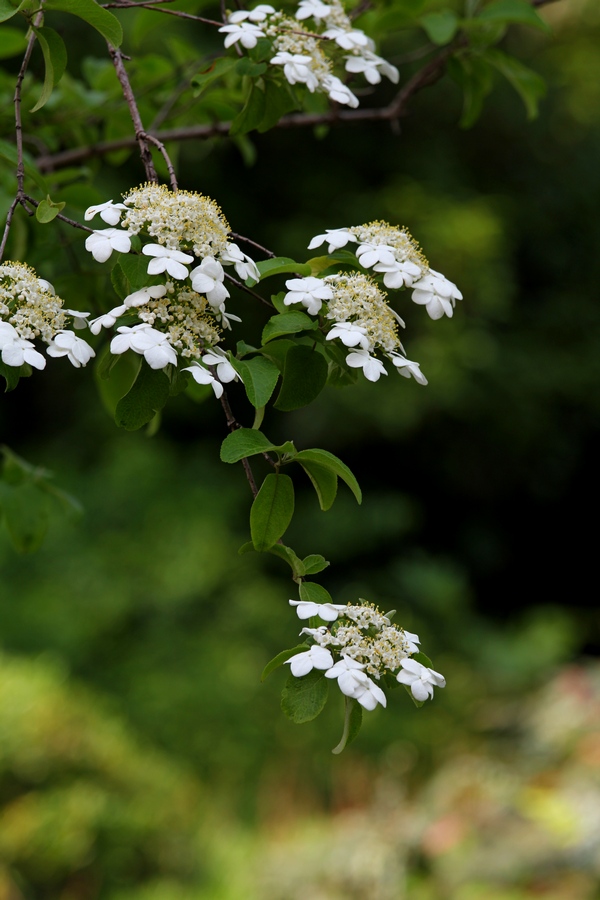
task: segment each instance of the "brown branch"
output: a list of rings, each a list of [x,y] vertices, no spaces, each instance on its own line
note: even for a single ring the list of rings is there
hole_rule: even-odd
[[[228,428],[232,432],[241,427],[232,412],[228,399],[226,391],[224,389],[220,401],[224,411]],[[248,459],[244,457],[241,461],[251,490],[255,499],[258,493],[258,488]]]
[[[235,240],[239,240],[253,246],[265,254],[268,258],[274,258],[276,254],[259,244],[253,240],[234,232],[230,232],[230,234]]]
[[[6,246],[9,234],[13,216],[16,208],[19,205],[20,201],[19,197],[15,197],[10,206],[7,215],[4,231],[0,245],[0,261],[2,260]]]
[[[135,131],[135,139],[139,146],[141,158],[146,172],[146,177],[149,182],[158,183],[159,181],[154,165],[141,118],[133,92],[123,61],[122,53],[108,43],[109,53],[113,62],[117,76],[121,85],[124,97],[128,105]]]
[[[93,229],[59,213],[54,218],[64,222],[72,227],[82,230],[90,234],[95,232]],[[29,195],[23,195],[23,200],[30,203],[37,208],[41,203]]]
[[[178,189],[178,184],[173,164],[167,151],[163,143],[157,138],[146,132],[140,132],[140,136],[154,145],[159,151],[165,160],[169,173],[170,181],[172,190],[176,192]]]
[[[250,295],[271,309],[273,309],[271,302],[267,300],[240,281],[229,274],[226,271],[223,276],[237,287]]]
[[[150,9],[154,11],[210,25],[221,27],[223,22],[205,18],[177,10],[163,9],[156,4],[159,2],[163,2],[163,0],[145,0],[142,2],[131,2],[131,0],[123,0],[123,2],[111,2],[104,4],[100,4],[105,8],[129,8],[133,7]],[[165,2],[171,2],[171,0],[164,0]]]

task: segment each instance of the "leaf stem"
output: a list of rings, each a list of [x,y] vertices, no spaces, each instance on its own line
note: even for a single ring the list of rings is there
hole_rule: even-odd
[[[342,735],[340,741],[336,747],[331,750],[332,754],[339,755],[345,748],[348,740],[350,728],[350,718],[352,710],[353,699],[345,695],[344,697],[345,703],[344,725]]]

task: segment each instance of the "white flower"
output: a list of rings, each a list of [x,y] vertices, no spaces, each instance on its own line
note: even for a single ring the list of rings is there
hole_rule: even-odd
[[[70,331],[63,331],[58,333],[48,347],[47,354],[52,357],[61,357],[66,356],[74,367],[78,368],[87,364],[91,358],[95,357],[95,352],[87,342],[80,338]]]
[[[75,329],[78,330],[85,329],[89,322],[86,321],[90,314],[89,312],[84,312],[77,310],[63,308],[64,313],[73,317],[73,324]]]
[[[106,262],[110,257],[113,251],[128,253],[131,247],[130,232],[114,228],[106,228],[108,229],[96,230],[85,240],[85,248],[91,253],[95,260],[101,263]]]
[[[198,384],[211,386],[217,399],[221,397],[223,393],[223,386],[207,369],[198,363],[194,363],[192,366],[182,369],[182,371],[190,372],[191,375]]]
[[[193,290],[206,296],[206,298],[211,306],[218,308],[230,295],[223,283],[224,277],[224,271],[222,266],[218,261],[211,257],[205,257],[202,261],[201,265],[191,270],[190,275]]]
[[[388,375],[382,362],[376,358],[371,356],[367,350],[360,349],[352,352],[346,358],[346,363],[353,368],[362,368],[365,376],[369,381],[376,382],[382,374]]]
[[[462,295],[455,284],[446,279],[442,274],[430,269],[428,273],[412,285],[413,289],[412,299],[415,303],[426,306],[427,312],[432,319],[436,320],[446,315],[452,318],[455,300],[462,300]]]
[[[119,221],[123,210],[127,210],[127,208],[123,203],[114,204],[112,200],[101,204],[89,207],[84,214],[85,221],[89,221],[99,213],[102,220],[114,227]]]
[[[239,10],[235,11],[228,16],[228,22],[236,24],[247,19],[252,22],[264,21],[268,15],[272,14],[276,11],[272,6],[265,4],[260,4],[251,10]]]
[[[249,22],[243,21],[238,24],[229,24],[219,28],[219,32],[227,35],[224,42],[225,49],[239,41],[246,49],[252,49],[257,45],[258,39],[265,36],[264,31],[258,26]]]
[[[178,280],[183,280],[189,275],[188,270],[183,263],[189,264],[194,261],[194,257],[180,251],[170,249],[157,244],[147,244],[142,249],[143,254],[154,258],[149,261],[147,273],[153,275],[159,274],[165,271],[174,278]]]
[[[326,678],[337,678],[339,687],[343,694],[357,700],[366,710],[373,710],[379,702],[384,708],[387,704],[386,694],[368,676],[364,671],[365,666],[345,654],[334,666],[325,673]]]
[[[284,75],[290,84],[302,83],[306,85],[311,93],[319,86],[319,80],[316,74],[312,70],[313,61],[312,57],[298,54],[292,54],[286,51],[279,51],[269,62],[274,65],[282,65],[284,70]]]
[[[368,351],[369,347],[369,341],[366,328],[350,322],[341,322],[335,324],[326,336],[326,340],[330,340],[339,338],[346,347],[354,347],[359,346],[363,349]]]
[[[345,68],[348,72],[355,74],[362,73],[368,82],[373,85],[381,82],[381,72],[395,84],[399,82],[399,72],[397,68],[375,54],[365,49],[360,55],[347,56]]]
[[[421,371],[419,363],[407,359],[399,354],[394,353],[390,353],[389,357],[393,364],[397,367],[399,374],[407,378],[413,377],[420,385],[427,385],[428,381]]]
[[[291,279],[286,281],[286,287],[290,288],[283,301],[285,305],[300,303],[305,307],[310,315],[317,315],[321,308],[323,300],[329,300],[333,298],[333,290],[323,280],[315,277],[309,276],[310,277],[299,279]]]
[[[102,328],[108,328],[113,327],[117,319],[126,312],[127,308],[125,305],[121,305],[114,308],[108,312],[92,320],[88,323],[91,332],[96,335],[99,334]]]
[[[319,0],[301,0],[301,1],[294,17],[301,21],[310,17],[313,17],[317,23],[328,16],[333,8]]]
[[[216,367],[217,376],[220,382],[227,383],[238,379],[242,380],[229,360],[228,356],[221,349],[215,348],[204,353],[201,361],[207,365]]]
[[[359,100],[341,80],[337,76],[327,75],[321,79],[321,83],[328,94],[330,99],[336,102],[355,108],[359,106]]]
[[[354,697],[364,708],[370,711],[374,709],[379,702],[384,708],[388,704],[384,693],[368,676],[361,689],[356,690]]]
[[[234,265],[237,275],[245,282],[249,277],[258,282],[260,279],[260,273],[254,261],[248,255],[243,253],[239,247],[234,243],[228,243],[224,252],[221,253],[221,261],[227,265]]]
[[[418,644],[420,644],[420,639],[418,635],[414,633],[409,632],[403,629],[403,632],[407,642],[407,648],[409,653],[415,653],[419,652]]]
[[[296,611],[300,620],[305,620],[314,616],[318,616],[325,621],[332,622],[336,620],[340,612],[347,606],[330,603],[320,604],[310,601],[295,601],[290,599],[289,604],[297,607]]]
[[[314,668],[322,670],[330,669],[334,663],[332,653],[327,649],[316,645],[312,645],[309,650],[297,654],[286,661],[290,666],[292,674],[296,677],[301,677],[309,673]]]
[[[360,663],[348,656],[344,655],[334,666],[325,673],[327,678],[337,678],[340,689],[346,696],[353,697],[357,692],[361,693],[368,678],[364,671],[365,665]]]
[[[130,349],[143,356],[152,369],[162,369],[168,364],[176,365],[177,361],[176,353],[169,343],[165,334],[153,328],[149,324],[143,323],[132,327],[122,326],[117,329],[118,334],[111,340],[110,352],[115,355],[123,353]]]
[[[343,228],[341,229],[326,229],[326,233],[315,236],[308,245],[308,249],[314,249],[326,241],[328,242],[328,253],[332,254],[335,250],[343,248],[349,241],[355,241],[358,239],[347,229]]]
[[[378,264],[382,264],[386,266],[393,266],[396,262],[394,248],[384,244],[372,244],[365,242],[360,244],[356,251],[356,255],[361,265],[366,268],[370,268]]]
[[[366,48],[370,46],[370,40],[364,32],[359,29],[354,29],[346,30],[338,26],[334,26],[323,32],[323,37],[327,37],[334,40],[339,46],[346,50],[350,50]]]
[[[420,267],[410,261],[400,262],[395,261],[391,264],[379,263],[373,267],[375,272],[384,273],[383,281],[385,286],[390,289],[399,289],[405,286],[410,287],[418,279],[422,277],[422,271]]]
[[[145,305],[152,299],[159,299],[167,293],[167,288],[163,285],[156,285],[146,287],[134,292],[126,297],[123,301],[125,308],[135,307]]]
[[[446,684],[445,678],[439,673],[431,669],[412,659],[402,659],[401,664],[403,670],[398,673],[396,677],[399,683],[410,686],[411,692],[416,700],[421,701],[425,701],[428,697],[433,698],[434,685],[441,688]]]
[[[12,367],[19,367],[26,363],[40,370],[45,369],[46,361],[43,356],[36,350],[34,345],[31,341],[21,338],[16,330],[10,323],[4,322],[0,322],[0,342],[1,358],[3,363]]]
[[[225,310],[225,304],[223,303],[215,310],[213,310],[215,318],[222,326],[225,330],[231,330],[231,321],[242,322],[241,318],[231,313],[227,313]]]

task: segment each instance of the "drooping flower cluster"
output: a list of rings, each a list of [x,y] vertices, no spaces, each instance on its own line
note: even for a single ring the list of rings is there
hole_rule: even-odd
[[[372,270],[372,276],[357,272],[328,275],[321,278],[314,277],[290,279],[285,283],[289,290],[284,299],[284,305],[302,304],[310,315],[322,315],[324,326],[330,321],[334,323],[327,333],[327,340],[338,339],[351,350],[345,360],[350,367],[362,368],[366,378],[372,382],[387,373],[381,360],[373,354],[378,351],[391,361],[401,375],[412,378],[424,385],[428,383],[417,362],[407,359],[398,336],[398,324],[404,326],[402,319],[388,304],[385,294],[374,279],[379,278],[388,289],[411,288],[413,302],[424,306],[433,320],[445,315],[452,316],[455,302],[463,297],[456,286],[442,275],[431,269],[419,246],[406,229],[378,221],[365,225],[339,229],[331,229],[311,239],[308,249],[314,249],[326,242],[330,255],[352,243],[358,264],[363,268]]]
[[[25,363],[41,371],[46,365],[46,358],[35,348],[34,339],[39,338],[47,344],[47,355],[53,357],[66,356],[75,368],[84,367],[95,354],[90,346],[66,327],[70,319],[76,328],[85,327],[85,318],[90,314],[63,308],[63,300],[56,294],[52,285],[44,279],[39,278],[33,269],[21,262],[7,262],[0,265],[0,356],[4,364],[13,367],[20,367]]]
[[[419,650],[419,637],[392,624],[389,616],[383,614],[372,604],[361,601],[360,605],[319,604],[312,602],[290,600],[290,605],[296,606],[299,619],[306,619],[316,616],[330,624],[312,628],[304,627],[300,633],[306,635],[310,644],[307,650],[294,655],[287,661],[294,677],[302,677],[314,669],[322,670],[327,678],[336,679],[343,694],[358,701],[365,709],[372,710],[379,704],[385,707],[387,703],[386,695],[380,686],[386,676],[392,676],[399,683],[409,686],[413,697],[420,702],[433,697],[434,687],[445,687],[445,679],[441,674],[412,658]]]
[[[225,302],[230,295],[225,285],[225,267],[233,266],[239,278],[259,280],[260,275],[254,261],[233,242],[228,240],[229,226],[218,205],[211,199],[195,192],[169,190],[165,185],[147,184],[128,191],[121,203],[108,202],[88,209],[85,216],[88,221],[97,214],[112,227],[94,231],[86,241],[86,247],[98,262],[105,262],[113,252],[130,253],[133,235],[143,240],[141,252],[147,258],[148,285],[124,297],[120,305],[90,322],[91,331],[97,335],[102,328],[113,328],[122,317],[134,324],[120,324],[111,345],[111,353],[118,354],[131,350],[142,355],[154,370],[177,364],[178,357],[192,360],[192,365],[186,368],[198,383],[211,385],[217,396],[222,394],[222,382],[232,381],[237,376],[226,355],[214,349],[221,337],[221,328],[230,328],[230,320],[241,321],[226,311]],[[217,366],[217,378],[202,364]]]
[[[225,47],[229,47],[238,42],[247,49],[254,48],[260,38],[272,39],[274,54],[269,61],[271,65],[281,66],[289,84],[304,84],[311,93],[315,91],[325,93],[335,102],[352,107],[360,105],[358,99],[341,79],[333,73],[335,51],[344,50],[345,72],[352,74],[363,74],[370,84],[380,83],[382,73],[394,83],[399,81],[398,69],[374,53],[374,42],[361,30],[354,27],[339,0],[324,3],[319,0],[301,0],[294,18],[266,4],[261,4],[251,10],[238,10],[230,14],[226,25],[218,30],[226,34]],[[305,21],[312,18],[317,30],[308,32]]]

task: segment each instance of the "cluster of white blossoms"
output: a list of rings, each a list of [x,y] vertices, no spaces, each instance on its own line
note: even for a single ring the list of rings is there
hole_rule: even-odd
[[[311,628],[303,628],[301,632],[312,642],[307,650],[296,654],[287,661],[294,677],[302,677],[314,669],[323,670],[326,678],[336,679],[343,694],[358,701],[365,709],[372,710],[379,704],[386,706],[386,695],[378,683],[386,676],[392,676],[399,683],[409,686],[413,697],[420,702],[433,697],[434,687],[444,687],[446,682],[442,675],[410,657],[419,652],[419,637],[392,624],[389,615],[382,614],[374,605],[361,601],[360,605],[319,604],[315,602],[290,600],[290,605],[295,606],[300,619],[304,620],[317,616],[329,624]]]
[[[46,359],[35,347],[34,341],[37,337],[47,344],[46,354],[51,357],[66,357],[77,368],[86,365],[95,354],[91,347],[66,326],[70,319],[75,328],[85,328],[85,320],[89,313],[63,308],[63,302],[49,282],[38,277],[33,269],[22,262],[8,262],[0,264],[0,358],[6,366],[17,367],[27,364],[39,370],[45,369]]]
[[[275,52],[269,61],[271,65],[282,66],[285,77],[290,84],[304,84],[309,91],[326,93],[332,101],[352,107],[360,105],[358,99],[341,79],[333,73],[334,59],[326,52],[333,48],[343,57],[346,73],[362,74],[370,84],[380,83],[382,73],[394,83],[399,81],[399,70],[374,52],[375,44],[362,30],[355,28],[339,0],[324,3],[319,0],[301,0],[294,18],[266,4],[261,4],[251,10],[237,10],[228,16],[227,24],[218,30],[226,34],[224,47],[229,47],[238,42],[247,49],[254,48],[260,38],[270,38]],[[312,17],[317,31],[307,31],[304,22]]]
[[[169,190],[166,186],[149,183],[133,189],[124,195],[123,203],[107,202],[87,209],[85,216],[88,221],[98,215],[111,227],[96,230],[86,239],[86,247],[98,262],[105,262],[113,252],[130,253],[132,236],[143,238],[141,253],[148,258],[147,269],[149,284],[125,297],[121,304],[89,323],[92,333],[97,334],[104,328],[113,328],[123,317],[132,324],[120,324],[110,346],[111,353],[118,354],[131,350],[142,355],[151,368],[158,369],[177,364],[178,357],[192,360],[192,365],[186,368],[197,383],[212,386],[217,398],[223,394],[222,385],[238,377],[227,356],[215,346],[221,339],[221,328],[229,328],[231,320],[240,321],[238,317],[226,312],[225,302],[230,295],[225,283],[225,267],[233,267],[241,281],[261,278],[256,265],[235,243],[228,240],[230,228],[219,207],[213,200],[195,192]],[[206,367],[216,368],[216,376]]]
[[[414,378],[418,383],[426,385],[427,381],[417,362],[407,359],[398,336],[398,325],[404,326],[403,320],[388,304],[386,296],[374,279],[379,277],[389,290],[411,288],[413,302],[424,306],[432,319],[453,315],[454,304],[463,297],[456,285],[430,267],[419,246],[406,229],[379,220],[368,224],[343,229],[331,229],[311,239],[309,250],[327,243],[330,255],[350,244],[358,244],[354,252],[360,267],[372,270],[372,276],[358,272],[329,275],[321,278],[314,277],[290,279],[286,283],[288,291],[284,298],[284,305],[302,304],[310,315],[321,315],[323,324],[334,323],[327,333],[327,340],[339,339],[351,351],[345,359],[349,367],[362,368],[365,378],[374,382],[387,373],[382,361],[374,353],[378,351],[391,361],[401,375]]]

